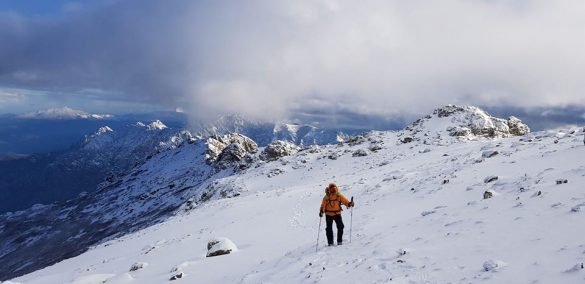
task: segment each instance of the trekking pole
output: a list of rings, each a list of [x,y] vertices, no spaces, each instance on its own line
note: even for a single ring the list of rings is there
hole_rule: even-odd
[[[321,228],[320,230],[321,227],[322,217],[320,217],[319,226],[317,240],[316,248],[316,252],[318,251],[318,247],[320,234],[321,230],[320,232]]]
[[[352,231],[353,215],[353,208],[354,206],[351,207],[351,212],[350,227],[350,242],[351,244],[352,236]],[[353,197],[352,195],[351,200],[352,206],[353,204]]]

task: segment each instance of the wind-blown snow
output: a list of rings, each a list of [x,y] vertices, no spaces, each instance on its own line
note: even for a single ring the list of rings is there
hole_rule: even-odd
[[[273,162],[261,162],[237,174],[218,179],[219,183],[236,185],[241,189],[237,197],[213,200],[184,207],[181,213],[165,222],[99,245],[80,255],[39,271],[11,280],[22,283],[103,283],[166,283],[178,270],[185,273],[176,283],[577,283],[585,281],[585,271],[579,268],[585,259],[585,221],[582,210],[572,210],[585,206],[585,167],[582,160],[585,150],[579,129],[562,129],[507,138],[491,138],[475,137],[472,141],[454,139],[440,131],[420,127],[411,143],[403,143],[403,137],[412,134],[412,129],[398,132],[372,132],[341,145],[306,148],[295,154]],[[356,208],[342,212],[346,228],[344,246],[326,247],[323,223],[320,233],[318,212],[324,186],[335,181],[346,196],[355,198]],[[238,245],[237,253],[207,258],[207,240],[225,236]],[[152,164],[157,175],[177,176],[177,166]],[[147,267],[131,272],[130,268],[137,262],[149,263]],[[180,160],[182,168],[190,162],[184,155]],[[495,193],[490,199],[483,199],[486,190]],[[486,183],[484,178],[497,175],[497,180]],[[487,151],[498,151],[496,155],[482,156]],[[441,124],[440,118],[430,118],[433,123]],[[316,252],[317,233],[322,234]],[[160,154],[171,157],[179,151]],[[568,180],[558,185],[557,179]]]

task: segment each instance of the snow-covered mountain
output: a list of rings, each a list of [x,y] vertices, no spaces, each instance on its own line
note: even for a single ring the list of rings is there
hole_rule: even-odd
[[[579,283],[585,280],[583,267],[585,246],[583,214],[585,197],[580,185],[585,182],[585,169],[581,158],[585,150],[581,129],[560,129],[531,133],[526,125],[514,118],[502,119],[493,117],[478,108],[449,106],[439,109],[399,132],[369,132],[336,145],[313,146],[297,149],[283,141],[258,149],[255,142],[242,135],[215,136],[205,140],[186,140],[174,147],[168,147],[135,167],[127,176],[115,177],[103,184],[99,193],[83,195],[71,201],[0,216],[0,274],[5,280],[53,263],[59,263],[11,280],[17,283],[165,283],[174,277],[185,283]],[[355,197],[356,207],[343,213],[346,230],[344,247],[325,247],[324,227],[317,215],[324,188],[330,182],[338,183],[343,194]],[[207,258],[208,240],[227,236],[237,247],[231,254]]]
[[[160,150],[175,146],[186,140],[193,139],[190,132],[168,128],[160,121],[156,120],[148,124],[140,123],[117,127],[102,126],[94,133],[86,136],[77,144],[65,151],[53,153],[32,155],[18,160],[0,162],[0,170],[4,173],[0,178],[0,189],[4,197],[0,198],[0,212],[11,210],[27,208],[36,203],[50,203],[54,201],[64,201],[72,198],[81,192],[88,192],[95,191],[98,184],[102,182],[105,178],[123,174],[148,156]]]
[[[32,112],[20,115],[19,118],[36,119],[109,119],[113,117],[113,115],[107,114],[94,114],[88,113],[84,111],[73,109],[69,107],[65,106],[60,108],[54,108]]]
[[[199,136],[204,137],[215,135],[223,135],[231,133],[239,133],[251,138],[260,146],[265,146],[277,140],[288,141],[301,146],[335,144],[349,137],[367,131],[364,129],[323,129],[307,124],[286,122],[268,123],[248,120],[236,115],[229,115],[221,117],[212,123],[201,125],[195,128],[194,132]]]

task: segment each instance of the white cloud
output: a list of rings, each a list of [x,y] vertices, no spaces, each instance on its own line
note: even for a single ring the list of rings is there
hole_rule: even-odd
[[[199,1],[160,1],[148,0],[137,2],[129,0],[109,2],[99,10],[72,12],[70,17],[44,27],[29,22],[27,37],[10,30],[16,46],[33,53],[17,59],[7,74],[34,74],[23,79],[0,74],[0,80],[22,86],[50,86],[54,88],[98,89],[139,101],[148,101],[171,106],[182,105],[187,112],[203,116],[225,112],[236,112],[263,118],[282,115],[311,105],[317,99],[323,108],[345,109],[359,113],[423,112],[442,104],[457,103],[499,106],[535,106],[585,104],[585,80],[581,80],[585,70],[585,2],[578,0],[524,0],[512,1],[494,0],[396,1],[388,0],[352,1],[346,0],[248,1],[203,3]],[[40,41],[48,38],[58,43],[45,46]]]
[[[21,94],[11,92],[3,90],[0,89],[0,103],[15,103],[23,101],[25,98],[25,96]]]

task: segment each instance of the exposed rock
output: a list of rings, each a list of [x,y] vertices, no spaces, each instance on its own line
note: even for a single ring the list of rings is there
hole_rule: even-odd
[[[375,144],[369,147],[369,149],[370,151],[375,152],[376,152],[383,149],[382,146],[379,145],[379,144]]]
[[[353,146],[361,144],[365,142],[366,140],[366,138],[362,135],[358,135],[349,138],[345,141],[349,146]]]
[[[415,140],[411,137],[404,137],[400,139],[400,142],[406,144],[406,143],[410,143],[414,141]]]
[[[208,248],[207,257],[219,256],[220,255],[230,254],[232,252],[237,250],[237,248],[235,244],[230,240],[226,238],[216,238],[209,241],[207,247]]]
[[[482,153],[482,157],[485,158],[490,158],[495,156],[499,154],[499,152],[494,150],[487,150],[489,151],[485,151]]]
[[[484,179],[484,183],[488,183],[498,180],[498,176],[488,176]]]
[[[485,191],[483,195],[483,199],[488,199],[493,197],[493,193],[489,191]]]
[[[135,263],[131,266],[129,270],[130,272],[139,270],[149,265],[147,264],[149,263],[141,262],[137,262]]]
[[[267,178],[268,177],[270,178],[281,174],[285,172],[281,169],[275,168],[277,169],[273,169],[267,174]]]
[[[467,127],[461,127],[457,126],[455,127],[451,127],[447,129],[447,130],[451,136],[468,136],[472,134],[472,130]]]
[[[528,134],[530,131],[529,127],[525,124],[521,122],[521,120],[513,116],[510,116],[507,121],[508,126],[509,128],[509,132],[511,135],[518,136],[522,136]]]
[[[542,195],[542,191],[539,190],[539,191],[533,194],[532,197],[537,197]]]
[[[298,152],[300,148],[296,145],[292,143],[287,141],[278,140],[273,142],[264,149],[260,155],[260,159],[267,161],[274,161],[279,159],[283,157],[292,155]]]
[[[180,279],[184,277],[184,272],[180,271],[178,272],[172,276],[171,277],[169,280],[172,281]]]
[[[369,154],[365,151],[367,150],[361,149],[357,149],[359,150],[354,151],[352,155],[354,157],[361,157],[366,156]]]
[[[582,209],[580,208],[585,207],[585,203],[580,203],[582,204],[579,204],[571,208],[571,211],[574,212],[581,212]]]
[[[531,130],[516,117],[510,117],[507,119],[497,118],[490,115],[482,109],[471,106],[463,106],[447,105],[434,111],[433,115],[422,118],[416,121],[410,126],[405,129],[410,130],[413,135],[422,132],[426,136],[432,135],[428,130],[445,131],[451,136],[472,138],[473,136],[488,137],[508,137],[525,135]],[[423,126],[434,119],[440,125],[447,125],[445,129],[428,129]]]
[[[223,167],[240,162],[250,162],[251,158],[250,156],[258,151],[258,146],[252,139],[240,134],[236,133],[222,136],[213,136],[208,138],[206,143],[208,148],[207,147],[205,158],[209,165],[215,163],[221,167]]]
[[[432,214],[437,212],[434,210],[428,210],[430,211],[425,211],[421,212],[421,216],[424,216],[422,217]],[[415,190],[413,189],[415,188],[411,189],[411,190]]]
[[[556,182],[557,185],[564,184],[568,183],[568,180],[566,179],[557,179]]]
[[[339,156],[340,155],[336,152],[331,152],[333,153],[330,153],[327,157],[332,160],[337,160],[337,159]]]
[[[494,260],[490,259],[490,260],[485,261],[483,265],[483,270],[487,272],[496,272],[508,265],[504,262],[499,260]]]

